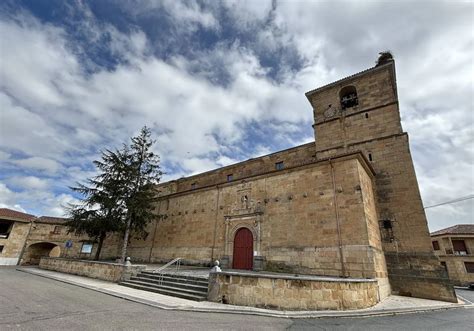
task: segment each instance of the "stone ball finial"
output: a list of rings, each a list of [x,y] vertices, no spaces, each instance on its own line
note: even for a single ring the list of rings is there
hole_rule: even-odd
[[[211,272],[220,272],[222,271],[220,267],[219,266],[220,263],[219,260],[215,260],[214,262],[214,266],[211,268]]]
[[[130,257],[126,257],[125,266],[131,266],[132,265]]]

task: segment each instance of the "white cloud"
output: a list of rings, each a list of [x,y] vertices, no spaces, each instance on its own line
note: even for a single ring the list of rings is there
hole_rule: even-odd
[[[21,167],[29,169],[37,170],[42,171],[50,175],[56,174],[61,167],[59,163],[51,159],[40,157],[31,157],[29,158],[16,160],[14,163]]]
[[[104,36],[111,38],[107,46],[119,61],[113,68],[96,67],[81,61],[85,54],[63,30],[26,16],[0,20],[0,30],[8,47],[2,48],[0,72],[0,159],[32,172],[25,176],[15,173],[9,184],[36,187],[37,193],[27,197],[11,191],[8,205],[14,205],[11,196],[38,207],[41,199],[54,214],[60,213],[57,200],[62,193],[49,193],[47,182],[40,176],[60,173],[54,185],[55,191],[95,174],[87,165],[96,158],[98,149],[118,146],[145,124],[152,128],[158,141],[157,150],[165,161],[179,169],[163,179],[213,169],[238,160],[229,151],[239,151],[239,157],[246,158],[273,152],[276,144],[287,147],[309,141],[312,112],[303,92],[371,66],[379,50],[390,49],[395,53],[403,125],[408,132],[425,203],[438,202],[465,194],[473,185],[473,117],[472,113],[473,35],[465,32],[472,30],[472,4],[435,2],[426,10],[425,4],[403,3],[347,2],[332,5],[322,2],[276,2],[276,7],[269,1],[227,1],[221,4],[211,3],[149,0],[140,3],[124,1],[123,6],[136,16],[151,19],[164,11],[174,25],[172,38],[179,44],[180,33],[190,35],[200,29],[214,32],[218,38],[225,25],[233,25],[236,37],[206,49],[192,49],[188,57],[172,54],[164,60],[153,56],[153,44],[136,25],[127,33],[97,19],[87,5],[81,2],[84,18],[76,27],[90,39],[90,47],[100,47]],[[429,217],[436,220],[436,226],[454,221],[453,215],[464,221],[472,212],[472,206],[457,205],[449,207],[453,214],[430,211]],[[259,123],[272,133],[272,139],[248,142],[251,131],[250,124]],[[272,68],[263,66],[262,56],[272,56],[283,61]],[[245,33],[256,38],[249,43],[242,37]],[[229,22],[219,22],[223,9]],[[242,143],[253,146],[253,150],[241,150]],[[66,195],[59,198],[65,201],[71,197]]]
[[[19,203],[18,205],[17,193],[14,192],[8,188],[5,184],[0,182],[0,208],[7,208],[15,210],[22,212],[26,212],[26,211]]]
[[[150,16],[157,12],[166,11],[168,15],[172,17],[175,25],[183,29],[188,33],[194,32],[198,26],[208,29],[219,29],[219,23],[211,12],[205,9],[195,0],[184,1],[168,0],[141,0],[141,1],[122,4],[128,11],[138,16]]]
[[[34,176],[26,176],[22,177],[17,176],[7,179],[7,180],[9,184],[19,188],[19,190],[24,191],[39,190],[43,190],[49,187],[47,180],[42,179]]]

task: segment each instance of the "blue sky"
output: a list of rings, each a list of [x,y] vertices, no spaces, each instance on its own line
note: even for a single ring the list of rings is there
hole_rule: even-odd
[[[48,0],[8,1],[0,3],[0,207],[8,207],[39,215],[63,215],[62,205],[76,201],[68,187],[93,175],[92,160],[97,159],[101,149],[119,146],[146,124],[152,129],[166,174],[165,180],[193,174],[304,143],[312,140],[312,110],[304,95],[307,91],[372,66],[379,51],[390,49],[396,58],[402,125],[408,133],[423,200],[426,206],[472,194],[474,185],[473,160],[474,117],[473,86],[474,68],[473,3],[468,1],[194,1],[163,0],[83,1]],[[473,200],[426,210],[431,231],[453,224],[473,222]]]

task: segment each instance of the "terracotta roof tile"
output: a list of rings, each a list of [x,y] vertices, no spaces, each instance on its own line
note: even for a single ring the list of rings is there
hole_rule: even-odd
[[[6,208],[0,208],[0,218],[4,218],[9,219],[23,221],[28,222],[33,220],[36,216],[29,214],[21,212]]]
[[[35,220],[36,223],[40,223],[55,224],[62,224],[66,223],[69,219],[65,218],[55,217],[45,216],[41,216]]]
[[[436,236],[450,234],[469,234],[474,235],[474,224],[460,224],[450,227],[436,231],[430,234],[432,236]]]

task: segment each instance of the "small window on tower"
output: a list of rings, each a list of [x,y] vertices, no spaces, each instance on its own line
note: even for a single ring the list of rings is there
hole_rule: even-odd
[[[382,221],[383,223],[383,228],[386,229],[392,229],[392,224],[391,220],[384,220]]]
[[[284,169],[284,164],[282,160],[281,162],[279,162],[275,163],[275,168],[276,170],[280,170]]]
[[[438,241],[433,241],[432,244],[434,250],[440,250],[440,247]]]
[[[346,86],[341,90],[339,95],[340,97],[341,108],[344,109],[353,107],[358,105],[358,98],[356,90],[357,89],[353,86]]]
[[[227,182],[231,182],[233,179],[233,174],[228,174],[227,177]]]
[[[193,190],[196,189],[196,183],[192,183],[191,185],[191,189]]]

